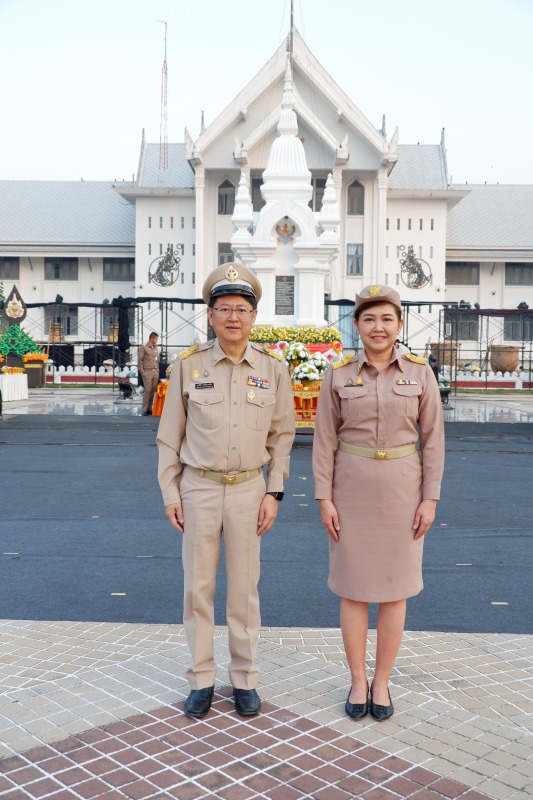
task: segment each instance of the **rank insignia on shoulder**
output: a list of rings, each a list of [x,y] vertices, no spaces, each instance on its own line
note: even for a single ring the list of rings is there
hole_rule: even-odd
[[[352,357],[352,356],[348,355],[341,359],[341,360],[337,361],[332,364],[333,369],[334,369],[345,366],[346,365],[351,361]]]
[[[419,385],[419,383],[417,380],[403,379],[399,379],[396,381],[397,385]]]
[[[264,344],[263,347],[263,351],[267,353],[270,356],[278,360],[279,361],[283,361],[283,357],[280,354],[273,351],[268,344]]]
[[[414,363],[421,364],[426,364],[426,359],[421,357],[416,356],[409,352],[404,354],[404,358]]]
[[[180,360],[183,360],[187,358],[194,353],[195,353],[199,346],[200,345],[196,342],[188,348],[180,353],[179,352],[179,356]]]
[[[266,389],[270,389],[270,384],[269,379],[260,378],[250,375],[247,381],[248,385],[255,386],[259,388]]]

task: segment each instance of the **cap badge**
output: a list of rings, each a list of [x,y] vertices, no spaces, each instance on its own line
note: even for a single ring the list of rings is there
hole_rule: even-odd
[[[379,286],[370,286],[368,291],[370,296],[374,297],[379,295],[381,291],[381,287]]]
[[[232,266],[227,269],[225,273],[225,277],[231,282],[235,281],[239,276],[239,275],[236,269]]]

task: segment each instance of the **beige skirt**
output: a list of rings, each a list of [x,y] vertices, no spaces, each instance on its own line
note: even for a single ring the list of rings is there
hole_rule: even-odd
[[[415,541],[413,528],[414,516],[422,498],[422,465],[418,452],[406,457],[388,461],[360,457],[343,451],[336,451],[332,499],[338,513],[340,525],[339,542],[329,542],[330,564],[328,586],[338,596],[361,602],[391,602],[416,595],[423,589],[422,562],[424,537]]]

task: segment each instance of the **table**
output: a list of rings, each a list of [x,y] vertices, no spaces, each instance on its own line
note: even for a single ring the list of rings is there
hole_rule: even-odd
[[[2,393],[2,398],[3,402],[10,402],[12,401],[28,399],[28,382],[27,375],[23,373],[17,374],[6,374],[0,373],[0,390]]]

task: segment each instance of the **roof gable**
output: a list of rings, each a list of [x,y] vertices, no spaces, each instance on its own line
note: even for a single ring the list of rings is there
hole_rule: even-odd
[[[469,194],[460,203],[451,210],[448,217],[447,247],[527,249],[533,248],[533,185],[510,185],[490,184],[468,185],[453,185],[454,189],[469,189]]]

